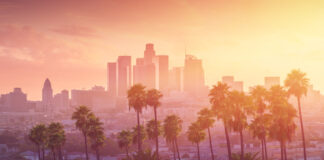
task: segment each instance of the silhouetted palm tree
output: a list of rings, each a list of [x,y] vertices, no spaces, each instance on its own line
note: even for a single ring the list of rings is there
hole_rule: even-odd
[[[306,148],[303,123],[301,106],[300,101],[300,99],[302,96],[307,94],[307,91],[309,83],[309,79],[307,78],[306,77],[306,73],[304,73],[299,70],[292,70],[287,76],[286,80],[285,81],[285,86],[288,87],[288,94],[290,95],[294,95],[297,99],[298,105],[299,117],[301,129],[303,143],[304,159],[307,160],[306,149]]]
[[[47,144],[48,138],[47,127],[43,124],[38,124],[31,129],[29,134],[29,138],[33,143],[37,145],[38,151],[38,156],[40,160],[45,160],[45,151],[44,151]],[[42,153],[42,157],[41,155]]]
[[[124,130],[118,133],[118,135],[117,140],[118,138],[118,144],[121,149],[124,148],[125,148],[127,156],[127,159],[131,158],[129,156],[129,148],[131,145],[133,140],[133,136],[131,131],[127,130]]]
[[[228,156],[229,160],[231,160],[231,147],[229,135],[228,131],[229,129],[229,123],[231,119],[231,109],[228,100],[229,91],[229,87],[225,84],[220,82],[218,82],[218,84],[213,86],[209,93],[210,101],[212,108],[213,113],[216,115],[217,119],[221,119],[223,121],[226,139],[227,144]]]
[[[267,101],[268,91],[262,86],[257,86],[253,87],[250,92],[250,93],[254,107],[254,119],[252,122],[251,126],[249,127],[254,137],[257,137],[261,142],[262,156],[262,160],[264,159],[268,159],[267,153],[266,136],[268,133],[269,124],[271,120],[271,115],[264,115],[266,111],[268,111]]]
[[[241,160],[243,160],[244,156],[244,142],[243,131],[248,125],[247,120],[247,116],[252,113],[252,108],[251,101],[250,97],[247,96],[243,93],[245,92],[232,91],[229,95],[229,100],[232,111],[232,118],[229,122],[229,126],[234,130],[232,131],[238,132],[240,136],[241,146]]]
[[[147,92],[147,105],[151,106],[152,108],[153,106],[154,112],[155,128],[155,132],[156,132],[155,134],[156,148],[157,159],[159,159],[159,155],[158,138],[159,134],[157,133],[158,131],[157,108],[158,107],[161,105],[160,100],[161,99],[163,95],[159,91],[155,89],[152,89]]]
[[[188,140],[192,142],[192,143],[196,143],[197,146],[198,160],[200,160],[200,154],[199,143],[204,140],[206,135],[199,123],[200,122],[196,122],[192,123],[189,127],[188,132],[187,130]]]
[[[200,125],[201,128],[203,129],[207,129],[208,133],[210,148],[212,159],[213,160],[214,160],[214,157],[213,148],[211,136],[210,129],[213,125],[215,121],[213,118],[213,114],[212,111],[207,108],[202,108],[204,109],[200,110],[198,114],[199,114],[198,121]]]
[[[72,119],[77,121],[75,123],[77,129],[79,129],[82,133],[84,137],[85,148],[86,160],[89,160],[88,153],[88,146],[87,141],[88,143],[87,137],[89,133],[90,129],[89,123],[89,119],[93,116],[93,114],[88,107],[84,106],[79,106],[81,107],[76,108],[75,112],[72,115]]]
[[[269,130],[269,134],[270,138],[274,139],[280,142],[281,150],[281,159],[283,160],[283,159],[287,160],[286,147],[286,143],[290,141],[291,141],[292,135],[294,134],[296,127],[296,123],[295,125],[294,119],[296,116],[296,111],[294,107],[288,102],[288,95],[287,93],[282,87],[278,86],[273,86],[270,90],[268,98],[269,100],[269,104],[270,110],[272,117],[272,123]]]
[[[177,137],[178,137],[182,129],[182,121],[179,116],[173,115],[168,115],[164,120],[163,128],[164,132],[164,136],[167,142],[170,144],[170,143],[174,145],[178,155],[178,159],[181,160],[181,158],[177,141]]]
[[[56,151],[60,160],[63,158],[61,149],[64,144],[66,140],[66,138],[64,128],[62,124],[57,122],[58,123],[53,122],[49,125],[48,130],[48,147],[52,150],[53,158],[55,160],[56,160]]]
[[[142,124],[140,127],[140,138],[139,137],[138,134],[139,136],[138,131],[138,126],[136,126],[132,128],[132,132],[133,138],[132,137],[133,141],[133,144],[137,144],[138,143],[138,139],[140,139],[140,142],[140,143],[144,143],[142,142],[147,139],[147,133],[145,132],[145,128]]]
[[[138,126],[137,130],[137,134],[139,135],[137,140],[138,148],[138,152],[141,152],[142,150],[142,146],[140,130],[140,114],[142,111],[143,107],[147,106],[146,105],[146,96],[145,87],[140,84],[135,84],[135,85],[131,87],[128,91],[127,98],[128,96],[128,104],[130,108],[134,108],[137,114],[137,126]]]
[[[155,126],[156,123],[154,119],[151,120],[146,123],[146,132],[148,136],[149,139],[152,140],[156,138],[157,137],[155,136],[160,136],[162,132],[162,128],[161,123],[160,121],[157,121],[157,135],[156,134],[155,128],[156,124]]]
[[[88,135],[89,135],[91,142],[91,147],[96,153],[97,160],[100,160],[100,148],[104,146],[105,142],[105,138],[106,139],[104,134],[104,130],[102,126],[103,124],[98,117],[95,117],[94,115],[90,117],[89,121],[89,125],[90,127]]]

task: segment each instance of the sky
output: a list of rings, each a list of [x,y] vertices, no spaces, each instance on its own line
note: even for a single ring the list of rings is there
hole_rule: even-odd
[[[130,55],[134,58],[143,56],[144,49],[146,43],[154,43],[157,54],[168,54],[170,61],[170,68],[184,65],[185,51],[203,60],[206,84],[210,86],[220,81],[222,76],[233,75],[236,80],[244,81],[245,90],[250,86],[264,83],[264,76],[280,76],[282,81],[292,69],[299,69],[306,73],[315,89],[324,92],[324,78],[323,73],[324,63],[324,1],[278,0],[207,0],[203,1],[193,0],[165,0],[161,1],[153,0],[57,0],[53,1],[41,0],[0,0],[0,94],[9,93],[14,87],[21,87],[31,101],[40,99],[42,86],[46,78],[50,78],[55,94],[63,89],[88,89],[95,85],[106,86],[107,77],[106,72],[107,62],[115,61],[119,55]]]

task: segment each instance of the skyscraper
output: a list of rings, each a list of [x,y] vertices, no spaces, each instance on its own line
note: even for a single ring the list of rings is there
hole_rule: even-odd
[[[169,75],[169,57],[166,55],[157,55],[155,61],[156,59],[156,71],[157,83],[159,88],[157,88],[163,92],[167,91],[168,87]]]
[[[146,47],[144,53],[144,63],[147,64],[151,64],[153,61],[153,59],[155,56],[154,44],[150,43],[146,44]]]
[[[228,85],[230,91],[231,90],[235,90],[241,92],[243,92],[243,81],[234,81],[234,77],[232,76],[223,76],[222,78],[222,82]]]
[[[123,97],[127,95],[127,91],[128,89],[131,85],[132,80],[131,77],[132,74],[131,69],[131,56],[119,56],[117,61],[118,65],[118,84],[117,83],[118,89],[118,96],[122,96]]]
[[[52,107],[53,96],[53,92],[50,80],[47,78],[44,83],[44,85],[42,91],[42,103],[45,111],[51,111]]]
[[[205,88],[204,71],[202,65],[202,60],[198,59],[195,57],[191,55],[186,55],[185,59],[184,74],[184,80],[183,82],[184,86],[184,91],[192,95],[199,96],[197,95],[201,95],[202,90],[206,89]]]
[[[168,83],[169,82],[168,87],[170,91],[181,91],[182,79],[182,72],[183,68],[179,67],[176,67],[172,68],[169,72],[169,79]]]
[[[107,76],[108,74],[107,80],[108,78],[107,90],[110,95],[114,97],[117,96],[117,68],[116,63],[108,63],[107,68],[107,73],[108,71]]]

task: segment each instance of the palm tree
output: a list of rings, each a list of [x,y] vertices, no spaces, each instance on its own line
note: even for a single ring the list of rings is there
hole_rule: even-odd
[[[254,119],[251,124],[249,128],[253,135],[253,136],[258,138],[261,142],[262,156],[262,160],[264,159],[268,160],[267,151],[266,138],[268,126],[264,126],[270,123],[271,115],[267,115],[267,116],[264,115],[267,110],[268,112],[267,99],[268,91],[262,86],[254,86],[250,92],[251,98],[252,96],[252,101],[254,108]]]
[[[118,135],[117,140],[118,138],[118,144],[120,148],[124,148],[126,149],[127,159],[131,158],[129,156],[129,148],[131,145],[133,140],[133,136],[131,131],[127,130],[124,130],[118,133]]]
[[[137,144],[139,139],[138,128],[140,128],[140,143],[144,143],[142,142],[147,139],[147,133],[145,132],[145,128],[142,124],[140,127],[136,126],[132,128],[133,142],[131,143],[136,144]]]
[[[229,100],[232,111],[232,114],[233,118],[229,121],[229,125],[233,130],[234,131],[239,133],[240,134],[241,148],[241,160],[243,160],[244,156],[244,143],[243,130],[248,127],[247,119],[247,115],[251,114],[252,112],[250,97],[247,96],[243,93],[245,92],[232,91],[229,95]]]
[[[147,106],[146,105],[146,96],[145,87],[140,84],[135,84],[135,85],[131,87],[128,91],[128,96],[127,94],[128,99],[128,103],[130,108],[134,108],[137,114],[137,134],[139,135],[137,140],[138,148],[138,152],[141,152],[142,150],[142,146],[140,130],[140,114],[142,111],[143,107]]]
[[[151,119],[153,120],[148,121],[146,125],[146,131],[147,135],[150,140],[156,139],[156,136],[159,136],[160,136],[162,132],[162,128],[161,123],[160,121],[157,121],[157,135],[156,135],[155,126],[156,126],[155,123],[156,125],[155,119]]]
[[[258,156],[258,152],[254,153],[245,153],[244,156],[244,160],[260,160],[260,158]],[[235,160],[240,160],[241,158],[241,154],[237,154],[233,153],[232,155],[232,159]]]
[[[88,154],[88,150],[87,137],[89,133],[90,129],[89,120],[92,116],[94,116],[93,114],[88,107],[84,106],[79,106],[81,107],[76,108],[75,112],[72,115],[72,119],[77,121],[75,123],[77,129],[79,129],[82,133],[84,137],[85,148],[86,160],[89,160]]]
[[[200,154],[199,143],[204,140],[206,135],[199,123],[200,122],[195,122],[191,124],[188,131],[187,130],[188,140],[192,142],[192,143],[196,143],[197,146],[198,160],[200,160]]]
[[[228,126],[231,119],[231,109],[229,105],[228,104],[229,88],[226,84],[219,82],[218,83],[218,84],[213,86],[209,93],[210,101],[212,108],[213,113],[216,115],[217,119],[219,119],[223,121],[227,145],[228,155],[229,160],[231,160],[231,147],[229,135],[228,130],[229,129]]]
[[[106,137],[105,139],[104,131],[102,126],[103,124],[98,117],[95,117],[94,115],[90,117],[89,122],[90,129],[88,134],[90,138],[91,142],[91,147],[96,153],[97,160],[100,160],[100,154],[99,152],[100,148],[104,146]]]
[[[259,139],[261,143],[261,147],[262,151],[261,150],[262,155],[262,159],[267,159],[267,154],[266,139],[267,135],[269,135],[270,126],[272,121],[272,115],[267,113],[266,113],[261,116],[255,116],[250,125],[249,126],[249,130],[252,134],[253,138],[257,138]]]
[[[302,96],[307,94],[307,91],[309,83],[309,79],[307,78],[306,77],[306,73],[304,73],[299,70],[292,70],[287,76],[287,77],[285,81],[285,86],[288,87],[288,94],[290,95],[294,95],[297,99],[298,105],[299,117],[301,129],[303,143],[304,159],[307,160],[306,149],[306,148],[303,123],[302,114],[301,108],[300,99]]]
[[[56,160],[56,152],[58,152],[58,156],[60,160],[63,158],[61,149],[64,144],[66,140],[66,138],[64,128],[62,124],[57,122],[58,123],[53,122],[49,125],[48,130],[48,147],[52,150],[53,158],[55,160]]]
[[[269,130],[269,137],[280,142],[281,150],[281,159],[283,160],[283,159],[287,160],[286,145],[287,142],[291,141],[292,135],[294,134],[296,127],[296,123],[295,125],[294,119],[296,116],[296,111],[294,107],[288,102],[288,95],[286,91],[280,86],[273,86],[270,90],[268,98],[269,103],[270,111],[272,115],[272,123]]]
[[[200,125],[201,128],[203,129],[207,129],[208,133],[209,141],[210,145],[210,149],[212,158],[212,160],[214,160],[214,156],[212,142],[211,136],[210,129],[213,125],[215,121],[213,118],[213,114],[212,111],[207,108],[202,108],[204,109],[200,110],[198,114],[199,114],[198,121]]]
[[[159,160],[159,149],[158,142],[159,144],[158,138],[159,134],[158,133],[158,128],[157,111],[157,107],[161,106],[160,99],[164,96],[160,93],[161,92],[155,89],[152,89],[147,92],[147,105],[148,105],[154,108],[154,112],[155,128],[155,133],[156,149],[157,159]]]
[[[47,128],[44,124],[39,124],[35,126],[30,130],[29,137],[29,139],[37,146],[38,150],[38,156],[40,160],[45,160],[45,147],[47,144],[48,139]],[[41,155],[42,153],[42,157]]]
[[[167,142],[168,143],[173,145],[176,150],[178,155],[178,159],[181,160],[179,149],[177,141],[177,137],[178,137],[182,129],[182,121],[179,116],[173,115],[168,115],[164,120],[163,128],[164,132],[164,136]]]

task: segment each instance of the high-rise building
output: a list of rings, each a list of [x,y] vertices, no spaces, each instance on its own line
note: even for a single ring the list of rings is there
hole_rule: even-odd
[[[144,63],[147,64],[151,64],[153,61],[154,56],[155,58],[154,44],[150,43],[146,44],[146,47],[144,53]]]
[[[109,94],[110,95],[114,97],[117,96],[117,68],[116,63],[108,63],[107,68],[107,73],[108,71],[107,76],[108,74],[107,80],[108,78],[107,90]]]
[[[28,104],[27,97],[27,95],[26,94],[22,92],[21,88],[14,88],[13,92],[9,92],[11,93],[1,95],[2,107],[1,111],[14,111],[12,112],[21,111],[27,111],[30,107],[31,106],[29,102]]]
[[[42,91],[42,104],[44,108],[44,111],[52,111],[53,107],[52,109],[53,101],[53,92],[50,80],[47,78],[44,83]]]
[[[191,55],[186,55],[185,59],[184,74],[183,85],[184,83],[184,91],[192,95],[198,96],[201,95],[202,90],[203,90],[207,87],[205,86],[204,71],[202,65],[202,60],[198,59],[195,57]]]
[[[66,90],[62,90],[61,92],[55,95],[54,94],[53,102],[54,110],[67,110],[69,107],[69,92]]]
[[[156,75],[156,83],[160,91],[165,92],[168,90],[169,72],[169,57],[166,55],[159,55],[155,57]]]
[[[120,96],[124,97],[127,95],[127,91],[128,89],[131,85],[132,80],[131,77],[132,74],[131,69],[131,56],[119,56],[117,61],[118,65],[118,81],[117,79],[118,85],[118,96]]]
[[[234,81],[234,77],[232,76],[223,76],[222,78],[222,82],[228,85],[229,89],[231,90],[235,90],[241,92],[243,92],[243,81]]]
[[[168,84],[170,92],[171,91],[181,91],[182,81],[182,72],[183,68],[179,67],[176,67],[172,68],[169,72],[169,84]]]
[[[266,89],[270,89],[272,86],[276,85],[280,85],[280,77],[266,77],[264,78],[265,82],[264,80],[264,85]]]

